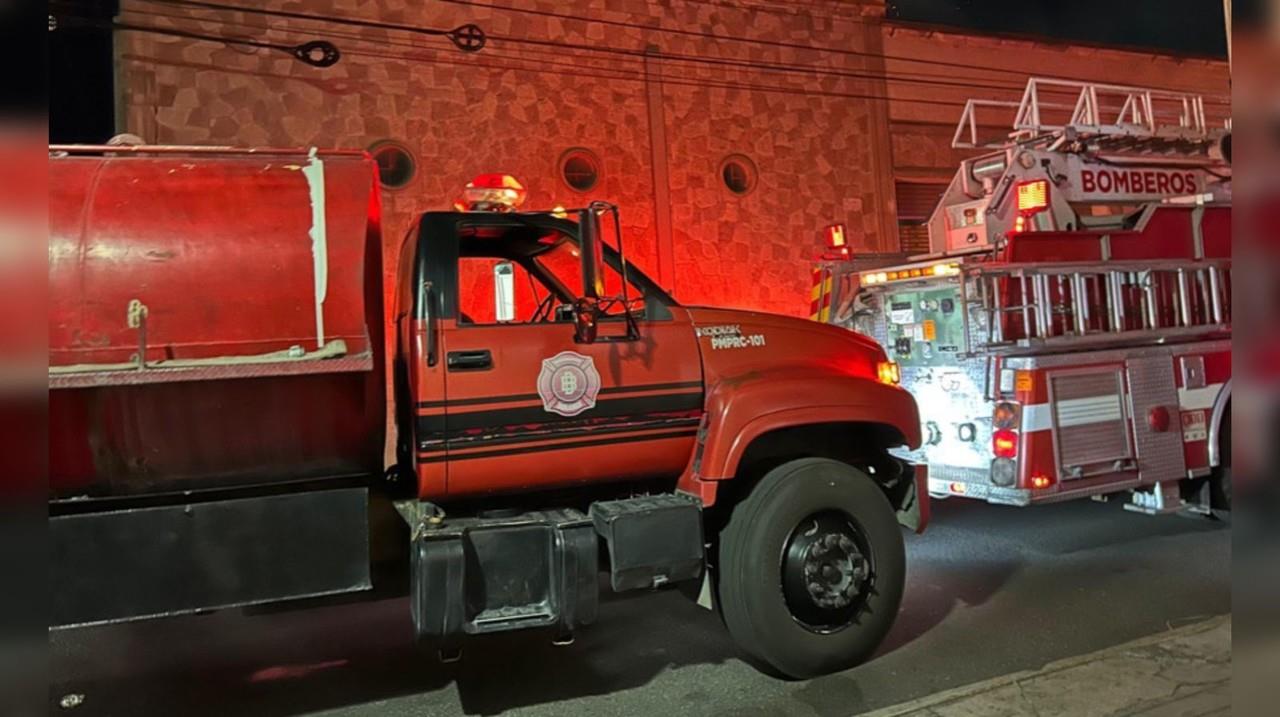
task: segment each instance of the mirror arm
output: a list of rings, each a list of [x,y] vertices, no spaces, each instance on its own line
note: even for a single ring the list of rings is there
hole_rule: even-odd
[[[579,226],[582,280],[583,284],[582,293],[585,298],[600,299],[602,292],[600,269],[601,243],[600,234],[600,224],[597,208],[598,203],[594,202],[579,212]]]
[[[630,308],[629,293],[628,268],[620,222],[620,214],[617,205],[609,204],[608,207],[614,222],[615,237],[619,259],[622,293],[624,304],[629,314]]]
[[[627,265],[623,243],[619,211],[616,205],[602,201],[594,201],[579,212],[580,245],[582,262],[583,296],[574,303],[575,323],[575,341],[579,343],[634,341],[640,338],[639,328],[631,308]],[[601,314],[601,301],[603,292],[601,223],[599,215],[606,212],[612,215],[619,259],[619,272],[622,280],[621,298],[626,329],[625,335],[599,337],[597,324]],[[614,298],[607,307],[618,300]]]
[[[619,207],[615,204],[599,202],[596,203],[607,209],[612,214],[619,264],[621,283],[623,312],[627,329],[624,340],[630,341],[639,340],[639,328],[632,311],[629,293],[628,264],[625,251],[623,235],[621,228]]]
[[[639,340],[640,336],[638,324],[629,308],[629,302],[624,313],[627,328],[627,332],[626,336],[628,341],[634,341]]]

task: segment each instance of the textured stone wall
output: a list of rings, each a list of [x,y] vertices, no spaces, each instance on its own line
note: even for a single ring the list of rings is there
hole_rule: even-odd
[[[801,315],[807,314],[811,260],[820,249],[821,227],[843,221],[855,251],[886,252],[899,249],[894,181],[946,182],[965,153],[950,149],[951,132],[969,96],[1016,100],[1028,74],[1068,76],[1226,94],[1227,72],[1223,62],[985,36],[883,23],[883,0],[857,2],[737,0],[483,0],[477,3],[394,0],[271,0],[251,6],[437,28],[475,22],[491,35],[483,52],[463,55],[441,37],[124,0],[122,18],[127,22],[291,44],[318,38],[333,40],[345,55],[335,67],[315,70],[280,53],[128,31],[119,35],[120,128],[157,143],[365,148],[382,139],[401,140],[416,155],[418,174],[407,187],[383,194],[388,276],[394,271],[395,249],[417,212],[448,207],[466,182],[480,172],[511,172],[529,187],[528,207],[577,206],[594,197],[621,205],[629,255],[685,302],[744,307]],[[584,196],[559,179],[559,159],[571,147],[588,148],[602,160],[602,182]],[[742,197],[727,190],[720,176],[721,163],[731,153],[749,156],[759,173],[755,189]],[[590,16],[606,23],[514,12],[511,6],[565,16]],[[795,66],[820,67],[818,72],[788,71]],[[710,58],[712,62],[687,62],[681,56]],[[670,232],[662,207],[668,199]]]
[[[884,103],[849,95],[884,96],[883,82],[749,68],[744,64],[828,64],[836,70],[879,74],[879,59],[708,38],[697,33],[872,51],[879,45],[883,3],[752,3],[717,2],[586,0],[523,2],[520,8],[600,18],[622,25],[590,23],[455,3],[398,0],[267,2],[263,7],[440,28],[475,22],[491,35],[488,47],[477,54],[463,55],[441,38],[226,12],[214,12],[125,0],[123,18],[130,22],[294,44],[312,38],[331,39],[345,54],[331,69],[310,68],[280,53],[132,32],[120,35],[121,128],[154,143],[358,147],[388,138],[404,142],[417,157],[418,175],[406,188],[384,193],[387,274],[394,272],[395,249],[417,212],[447,208],[466,182],[481,171],[513,173],[530,189],[527,207],[575,206],[597,197],[621,206],[629,255],[656,279],[663,265],[675,270],[661,279],[685,303],[711,303],[803,315],[808,308],[809,261],[818,250],[820,228],[832,222],[848,223],[855,246],[878,251],[896,244]],[[651,97],[663,124],[671,221],[670,244],[660,241],[652,157]],[[587,196],[571,190],[558,176],[559,157],[570,147],[587,147],[603,161],[601,183]],[[757,188],[745,196],[734,195],[721,182],[720,167],[726,155],[748,155],[758,170]],[[643,51],[718,58],[723,64],[690,63],[664,56],[645,62]],[[684,29],[681,35],[625,25]],[[590,52],[587,47],[613,47],[613,53]]]

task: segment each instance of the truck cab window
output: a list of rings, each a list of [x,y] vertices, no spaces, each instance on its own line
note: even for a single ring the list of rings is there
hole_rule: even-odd
[[[566,241],[552,247],[536,256],[534,261],[576,296],[582,296],[583,285],[580,255],[577,245],[571,242]],[[620,272],[607,264],[603,267],[604,296],[608,298],[620,297],[622,293],[622,278]],[[632,281],[627,288],[633,311],[643,310],[645,294],[643,288]],[[607,315],[621,315],[623,310],[621,302],[603,305]]]
[[[574,299],[582,296],[583,287],[580,252],[577,244],[566,234],[554,228],[532,226],[476,225],[462,227],[459,233],[461,248],[458,269],[459,323],[482,325],[568,321],[572,319],[570,307]],[[642,312],[645,307],[645,291],[637,273],[629,276],[628,291],[632,312]],[[605,298],[621,297],[622,292],[621,273],[606,263],[603,274]],[[604,317],[622,317],[624,309],[622,301],[601,303]]]

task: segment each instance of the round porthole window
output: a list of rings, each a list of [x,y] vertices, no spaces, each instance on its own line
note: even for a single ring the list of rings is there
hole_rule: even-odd
[[[381,186],[387,189],[399,189],[409,185],[416,173],[416,162],[411,153],[405,146],[398,142],[391,140],[383,140],[372,145],[368,150],[378,166]]]
[[[561,156],[560,169],[561,176],[566,185],[577,192],[587,192],[596,187],[599,181],[600,173],[600,163],[596,155],[588,150],[580,148],[575,148],[567,151]]]
[[[744,155],[731,155],[724,160],[720,169],[721,178],[725,186],[733,193],[739,195],[749,194],[755,187],[757,180],[757,171],[753,162]]]

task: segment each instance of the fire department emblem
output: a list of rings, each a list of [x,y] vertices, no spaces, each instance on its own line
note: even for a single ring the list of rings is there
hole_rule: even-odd
[[[602,383],[592,358],[572,351],[565,351],[543,361],[538,380],[538,391],[546,411],[568,417],[577,415],[594,407]]]

